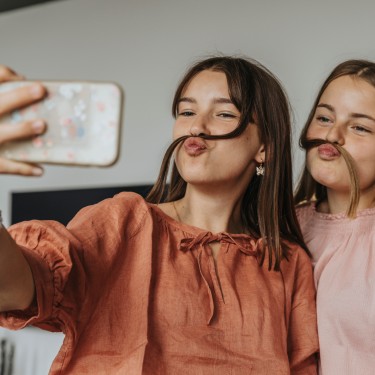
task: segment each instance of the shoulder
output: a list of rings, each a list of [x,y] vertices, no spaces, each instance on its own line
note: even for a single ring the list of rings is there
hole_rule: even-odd
[[[311,265],[311,259],[309,255],[304,248],[297,244],[289,241],[283,241],[284,245],[288,247],[289,252],[288,250],[289,255],[287,261],[288,263],[303,264],[307,264]]]
[[[312,273],[312,260],[309,254],[299,245],[293,242],[287,241],[283,241],[284,246],[288,246],[288,257],[282,261],[280,267],[282,272],[285,279],[290,279],[291,282],[298,274],[307,272],[308,274]]]
[[[147,209],[148,205],[144,198],[140,195],[136,193],[132,192],[122,192],[117,194],[111,198],[108,198],[98,203],[102,207],[112,207],[110,208],[119,207],[125,209],[138,208],[142,207]]]
[[[298,205],[295,209],[297,218],[303,234],[311,221],[314,217],[315,212],[315,208],[316,202],[314,201],[308,201],[310,202],[305,202]]]
[[[117,194],[113,198],[108,198],[98,203],[82,208],[72,219],[66,227],[59,222],[48,220],[33,220],[20,223],[13,225],[8,229],[14,238],[22,237],[29,238],[35,237],[52,238],[58,237],[67,238],[73,242],[84,237],[90,240],[101,235],[108,236],[123,233],[124,235],[131,236],[137,232],[144,222],[149,210],[149,206],[142,196],[135,193],[127,192]]]
[[[314,201],[307,201],[297,205],[295,208],[296,214],[299,221],[311,216],[315,210],[315,206],[316,202]]]
[[[139,209],[143,211],[148,211],[148,205],[144,198],[137,193],[129,192],[122,192],[110,198],[105,199],[97,204],[85,207],[79,212],[86,211],[114,210],[114,213],[119,212],[124,213],[135,209]]]
[[[313,269],[312,260],[303,248],[296,244],[292,244],[288,243],[290,249],[288,258],[283,260],[280,267],[283,278],[285,283],[285,287],[289,290],[292,295],[304,285],[305,285],[306,290],[310,290],[311,294],[315,292],[313,277]]]
[[[72,228],[85,226],[104,228],[113,227],[120,228],[126,226],[128,232],[135,230],[139,227],[149,211],[149,206],[142,196],[131,192],[124,192],[118,194],[111,198],[108,198],[96,204],[86,207],[79,211],[75,217],[70,222],[67,227],[70,229]]]

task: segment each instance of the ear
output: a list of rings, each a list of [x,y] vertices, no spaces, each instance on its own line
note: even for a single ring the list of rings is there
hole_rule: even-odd
[[[258,163],[264,163],[265,159],[265,149],[264,144],[261,144],[261,145],[257,153],[254,158]]]

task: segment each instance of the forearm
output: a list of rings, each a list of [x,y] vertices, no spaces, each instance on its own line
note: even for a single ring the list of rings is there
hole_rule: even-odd
[[[22,253],[20,248],[11,237],[5,228],[0,223],[0,311],[19,310],[26,309],[32,303],[34,296],[34,283],[32,273],[28,263]]]

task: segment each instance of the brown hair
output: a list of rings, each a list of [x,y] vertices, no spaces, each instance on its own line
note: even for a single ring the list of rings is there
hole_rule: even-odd
[[[273,75],[257,61],[245,58],[225,56],[216,56],[198,62],[189,69],[178,86],[173,100],[172,113],[176,118],[178,107],[178,102],[185,88],[196,75],[205,70],[223,72],[226,76],[228,84],[230,98],[241,114],[239,124],[235,130],[230,133],[219,136],[199,135],[205,139],[226,139],[236,137],[244,131],[248,124],[256,122],[259,130],[260,138],[265,146],[265,175],[261,177],[254,175],[245,192],[242,202],[241,211],[242,221],[248,231],[256,238],[263,238],[267,244],[269,269],[279,270],[282,258],[288,256],[288,245],[281,240],[288,240],[297,243],[308,252],[307,248],[303,241],[294,210],[292,190],[291,143],[291,127],[289,102],[281,85]],[[186,183],[180,175],[174,162],[173,164],[170,183],[167,192],[166,183],[169,167],[169,163],[176,146],[189,136],[184,136],[174,141],[168,149],[164,158],[158,179],[147,198],[149,202],[158,203],[165,197],[165,201],[172,201],[180,199],[184,196],[186,189]],[[263,247],[259,264],[263,264],[267,249]]]
[[[307,138],[307,134],[309,126],[312,121],[321,97],[330,83],[336,79],[343,76],[350,76],[354,78],[363,79],[375,88],[375,63],[365,60],[348,60],[336,66],[325,81],[320,89],[301,134],[299,142],[301,148],[306,150],[324,143],[331,143],[341,153],[348,167],[351,184],[351,191],[350,200],[347,211],[348,217],[355,217],[359,199],[359,183],[354,160],[346,150],[338,145],[327,141],[317,139],[313,140]],[[315,181],[308,170],[305,162],[295,196],[295,204],[298,204],[315,200],[321,202],[327,198],[327,191],[326,187]]]

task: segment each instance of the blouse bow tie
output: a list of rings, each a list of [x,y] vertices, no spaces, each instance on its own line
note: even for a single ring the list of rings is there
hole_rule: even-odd
[[[194,237],[185,238],[180,241],[180,250],[185,251],[192,250],[197,247],[201,246],[203,247],[207,244],[214,242],[221,242],[233,244],[243,253],[247,255],[254,256],[258,256],[260,249],[262,245],[262,239],[255,240],[247,235],[241,235],[236,234],[232,235],[225,233],[212,234],[211,232],[203,232]],[[240,244],[239,242],[246,243],[245,245]]]
[[[194,237],[183,238],[180,242],[180,248],[183,252],[192,251],[198,248],[197,261],[200,273],[206,287],[209,300],[210,310],[207,324],[209,325],[213,318],[215,311],[214,299],[212,290],[208,281],[208,277],[219,279],[216,273],[214,274],[205,275],[202,266],[202,256],[203,252],[207,252],[207,245],[213,242],[217,242],[233,244],[245,255],[257,257],[260,253],[263,243],[262,239],[256,240],[247,235],[222,233],[214,234],[210,232],[203,232]],[[222,295],[224,304],[224,296]]]

